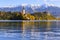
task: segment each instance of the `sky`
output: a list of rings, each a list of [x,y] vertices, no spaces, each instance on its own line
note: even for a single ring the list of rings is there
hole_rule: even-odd
[[[0,7],[13,7],[21,5],[38,5],[36,4],[40,5],[43,5],[44,4],[56,6],[60,7],[60,0],[0,0]]]

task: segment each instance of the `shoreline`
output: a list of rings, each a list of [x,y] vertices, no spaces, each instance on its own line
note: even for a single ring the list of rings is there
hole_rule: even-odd
[[[0,20],[0,22],[40,22],[38,21],[47,22],[51,22],[60,21],[60,20]]]

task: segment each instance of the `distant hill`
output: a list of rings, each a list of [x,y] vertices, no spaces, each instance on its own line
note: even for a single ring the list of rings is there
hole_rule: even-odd
[[[35,12],[35,13],[31,15],[35,16],[35,19],[38,20],[56,20],[56,19],[53,15],[48,12]]]
[[[52,6],[47,5],[47,8],[45,5],[39,6],[34,6],[29,5],[25,6],[26,13],[27,12],[32,13],[37,12],[41,12],[48,11],[54,15],[55,16],[56,16],[60,17],[60,7]],[[16,7],[10,7],[12,8],[6,7],[0,8],[0,11],[5,11],[8,12],[6,11],[17,12],[15,11],[19,12],[22,11],[22,7],[23,8],[21,5]]]

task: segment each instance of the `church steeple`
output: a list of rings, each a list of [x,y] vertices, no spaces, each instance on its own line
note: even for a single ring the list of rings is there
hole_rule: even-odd
[[[25,9],[23,5],[22,13],[25,14]]]

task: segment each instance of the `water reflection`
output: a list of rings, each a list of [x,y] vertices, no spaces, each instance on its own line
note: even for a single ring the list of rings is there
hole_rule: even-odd
[[[24,30],[26,30],[28,32],[33,32],[31,31],[40,32],[45,32],[58,30],[60,27],[59,28],[60,24],[59,26],[60,22],[55,22],[57,21],[53,22],[49,21],[45,22],[47,21],[34,22],[28,21],[30,22],[22,22],[23,31]]]
[[[23,22],[23,30],[25,30],[29,32],[33,31],[38,32],[45,32],[51,30],[50,28],[51,24],[51,22],[45,22],[41,21],[43,22]]]
[[[12,40],[50,40],[48,39],[54,40],[56,37],[56,40],[60,38],[57,37],[60,37],[59,34],[60,36],[59,32],[60,33],[59,29],[60,31],[59,27],[60,29],[59,25],[60,27],[60,22],[56,22],[55,20],[55,22],[47,21],[48,22],[44,21],[37,21],[39,22],[35,21],[23,21],[21,22],[12,22],[14,23],[10,22],[6,22],[4,23],[0,22],[0,38],[4,38],[9,39],[8,38]],[[2,39],[4,40],[6,39]]]
[[[0,30],[3,30],[1,29],[6,30],[20,30],[21,32],[25,32],[23,31],[28,32],[34,32],[32,31],[37,32],[43,32],[50,31],[56,28],[57,25],[56,22],[51,22],[47,21],[49,22],[42,21],[38,22],[30,21],[23,21],[21,22],[12,22],[14,23],[10,22],[8,22],[2,23],[1,21],[0,26]],[[53,26],[53,24],[54,24],[54,25]]]

